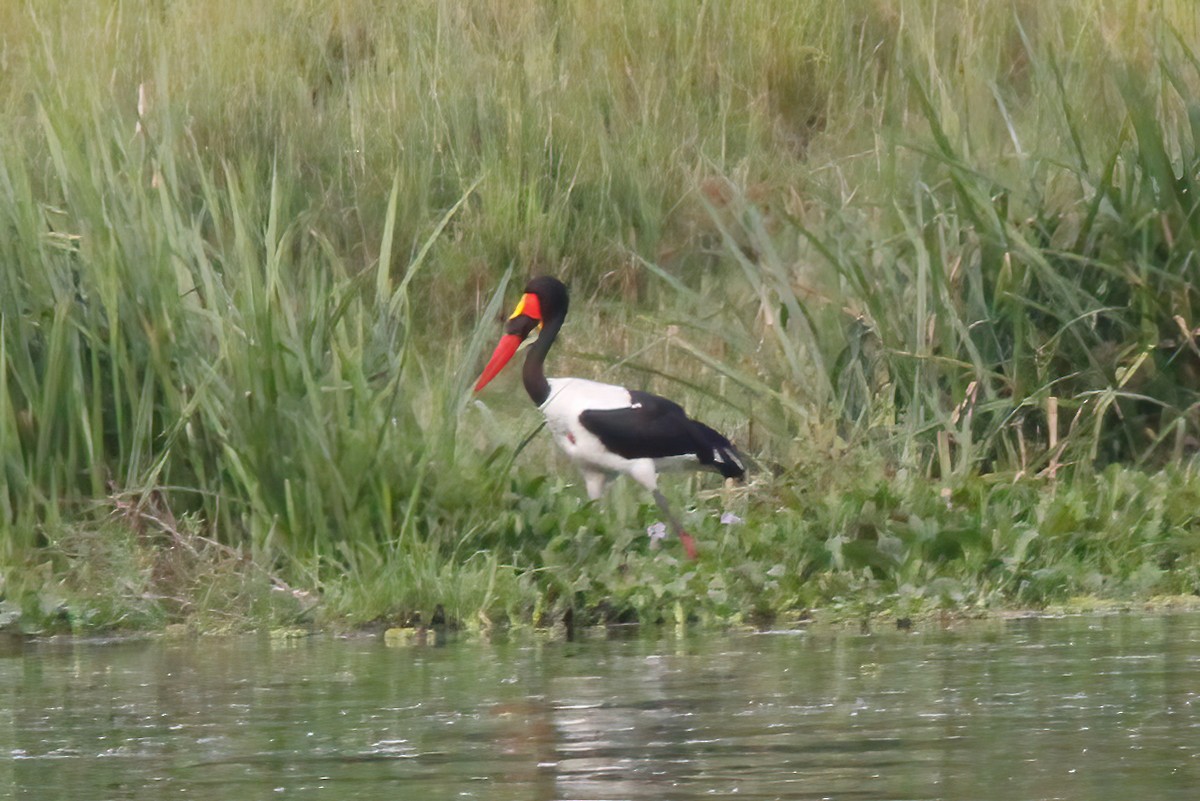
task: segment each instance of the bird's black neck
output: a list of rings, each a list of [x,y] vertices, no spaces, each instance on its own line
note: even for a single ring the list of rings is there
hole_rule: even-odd
[[[550,388],[544,372],[545,359],[564,321],[564,315],[554,319],[546,320],[537,340],[529,347],[523,368],[523,382],[527,392],[536,406],[540,406],[546,402],[550,394]]]

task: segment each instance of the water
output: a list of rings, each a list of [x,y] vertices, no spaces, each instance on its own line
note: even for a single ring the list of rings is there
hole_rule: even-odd
[[[874,634],[776,633],[676,637],[641,634],[576,642],[453,643],[447,646],[390,648],[373,638],[278,641],[262,638],[106,643],[40,643],[0,651],[0,797],[46,800],[145,799],[526,799],[1157,799],[1200,799],[1200,615],[1000,621],[964,630]]]

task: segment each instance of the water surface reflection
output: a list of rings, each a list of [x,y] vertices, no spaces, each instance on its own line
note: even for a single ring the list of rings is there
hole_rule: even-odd
[[[1194,799],[1200,777],[1200,615],[1003,621],[965,630],[862,635],[785,632],[676,638],[645,635],[569,643],[455,643],[443,648],[386,648],[378,639],[316,639],[280,643],[259,637],[181,642],[40,643],[0,655],[0,682],[9,698],[0,710],[0,791],[18,799],[292,798],[675,799],[698,797],[876,799]]]

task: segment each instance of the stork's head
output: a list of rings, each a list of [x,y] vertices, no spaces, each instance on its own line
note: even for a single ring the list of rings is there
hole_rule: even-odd
[[[568,309],[568,294],[565,285],[557,279],[549,276],[538,276],[529,281],[520,300],[505,325],[505,332],[475,386],[475,391],[479,391],[497,375],[511,359],[519,347],[534,329],[541,329],[547,320],[560,325]]]

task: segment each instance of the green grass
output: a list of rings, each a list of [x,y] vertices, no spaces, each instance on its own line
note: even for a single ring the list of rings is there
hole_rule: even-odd
[[[26,628],[156,627],[183,620],[206,628],[400,621],[440,603],[462,626],[545,623],[571,607],[586,620],[745,620],[1053,605],[1080,594],[1121,601],[1200,592],[1196,452],[1200,446],[1197,241],[1200,237],[1200,26],[1190,2],[972,3],[621,2],[215,2],[193,10],[170,3],[9,2],[0,12],[0,615]],[[653,551],[645,534],[656,509],[633,487],[591,505],[546,435],[510,373],[475,400],[469,388],[521,282],[541,271],[569,281],[575,303],[552,369],[662,391],[732,436],[757,464],[748,487],[720,489],[712,478],[666,479],[705,548],[698,565],[679,564],[676,546]]]

